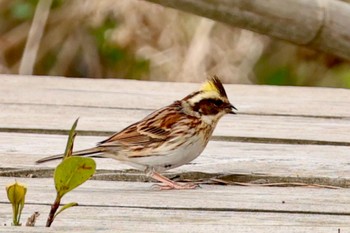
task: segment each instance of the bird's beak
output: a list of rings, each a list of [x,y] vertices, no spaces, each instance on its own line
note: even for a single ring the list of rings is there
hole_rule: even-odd
[[[237,113],[233,111],[235,110],[238,111],[237,108],[234,108],[236,107],[231,104],[229,104],[227,108],[227,113],[231,114],[235,114]]]

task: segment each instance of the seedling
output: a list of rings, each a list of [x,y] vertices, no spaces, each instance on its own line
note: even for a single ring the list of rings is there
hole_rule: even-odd
[[[74,206],[78,206],[78,203],[69,203],[63,206],[58,210],[63,196],[70,191],[82,184],[86,181],[94,174],[96,167],[95,161],[93,159],[84,157],[78,157],[72,156],[74,141],[76,134],[75,130],[78,122],[78,118],[74,123],[70,131],[64,156],[62,161],[56,168],[54,174],[55,187],[57,193],[56,198],[52,206],[46,223],[46,227],[50,227],[52,223],[58,214],[67,209]]]
[[[17,226],[21,226],[20,219],[21,215],[24,205],[25,201],[25,197],[27,189],[25,185],[21,184],[16,181],[15,183],[7,186],[6,189],[7,194],[8,198],[12,205],[13,215],[13,221],[12,225]]]

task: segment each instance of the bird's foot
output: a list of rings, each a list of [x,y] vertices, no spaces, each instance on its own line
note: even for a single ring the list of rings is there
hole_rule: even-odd
[[[156,180],[160,181],[163,184],[159,184],[153,185],[153,188],[159,190],[183,190],[194,189],[198,187],[199,187],[199,185],[191,183],[181,184],[171,180],[168,178],[154,171],[150,174],[149,175]]]

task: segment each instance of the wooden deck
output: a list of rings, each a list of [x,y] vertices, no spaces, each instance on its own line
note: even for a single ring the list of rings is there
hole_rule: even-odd
[[[211,142],[201,156],[190,164],[169,171],[168,176],[178,180],[189,180],[201,183],[201,189],[180,191],[156,191],[151,188],[153,184],[140,173],[116,161],[107,159],[96,159],[98,171],[94,178],[63,198],[63,202],[77,201],[80,205],[63,212],[54,222],[52,228],[60,232],[267,232],[350,232],[350,90],[324,88],[256,86],[249,85],[225,85],[230,100],[239,110],[237,115],[225,116],[218,125]],[[35,160],[45,156],[63,152],[68,130],[75,119],[80,116],[75,149],[90,147],[107,136],[140,119],[155,109],[164,106],[198,88],[200,84],[148,82],[127,80],[108,80],[76,79],[53,77],[32,77],[0,75],[0,191],[0,228],[0,232],[42,232],[52,202],[55,196],[52,173],[57,161],[35,166]],[[12,213],[4,190],[6,185],[16,180],[27,184],[28,189],[22,222],[37,210],[41,214],[35,227],[11,227]]]

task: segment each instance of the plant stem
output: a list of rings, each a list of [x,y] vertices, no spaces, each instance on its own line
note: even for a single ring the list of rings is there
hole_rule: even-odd
[[[13,209],[13,226],[17,226],[19,225],[18,214],[18,206],[16,205],[12,205]]]
[[[54,221],[55,215],[56,212],[59,207],[61,199],[61,196],[58,195],[58,192],[55,200],[55,202],[51,205],[51,209],[46,223],[46,227],[50,227],[53,221]]]

